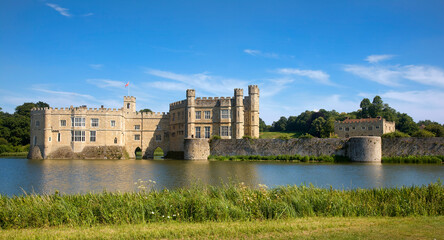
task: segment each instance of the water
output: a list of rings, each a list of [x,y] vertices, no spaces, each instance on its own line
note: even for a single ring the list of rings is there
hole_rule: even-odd
[[[138,179],[157,181],[155,187],[159,189],[166,188],[171,189],[187,186],[198,181],[205,184],[219,185],[223,182],[234,180],[252,186],[256,186],[260,183],[271,187],[279,185],[295,184],[310,183],[319,187],[332,187],[338,189],[365,188],[421,185],[436,182],[439,178],[444,180],[444,165],[386,164],[323,164],[301,163],[265,162],[195,162],[179,160],[29,160],[21,158],[0,158],[0,193],[8,195],[20,195],[25,191],[29,193],[54,193],[55,189],[63,193],[76,193],[99,192],[104,190],[125,192],[137,190],[134,184]]]

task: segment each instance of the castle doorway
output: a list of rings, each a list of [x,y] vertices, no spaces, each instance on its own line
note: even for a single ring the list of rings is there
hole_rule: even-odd
[[[142,149],[139,147],[138,146],[135,150],[135,158],[138,159],[142,159]]]
[[[155,159],[160,160],[164,158],[164,150],[163,152],[162,148],[158,147],[154,150],[153,157]]]

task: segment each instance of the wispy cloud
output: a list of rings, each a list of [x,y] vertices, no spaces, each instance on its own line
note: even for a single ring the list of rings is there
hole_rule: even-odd
[[[89,64],[89,67],[93,69],[98,70],[102,69],[104,66],[103,64]]]
[[[59,5],[51,3],[46,3],[46,5],[52,8],[58,12],[62,15],[67,17],[71,17],[72,16],[69,12],[68,13],[69,9],[61,7]]]
[[[371,55],[369,56],[365,59],[364,60],[370,63],[378,63],[378,62],[390,59],[394,57],[394,55],[390,55],[384,54],[386,55]]]
[[[84,14],[81,16],[86,17],[94,15],[94,14],[90,12],[91,13]]]
[[[187,88],[192,88],[197,89],[206,93],[212,94],[216,94],[217,96],[221,96],[221,94],[231,93],[233,90],[233,88],[245,86],[249,83],[243,80],[227,78],[216,76],[211,75],[205,72],[204,73],[190,74],[181,74],[165,71],[154,69],[147,69],[145,72],[150,75],[170,80],[176,81],[181,83],[181,85],[173,84],[171,82],[159,81],[151,86],[161,89],[180,90]]]
[[[117,88],[124,89],[125,87],[126,82],[118,81],[107,79],[87,79],[86,81],[89,83],[94,85],[100,88]]]
[[[279,55],[275,53],[269,53],[263,52],[259,50],[247,49],[246,50],[245,48],[244,53],[248,54],[252,56],[257,56],[269,58],[275,58],[275,59],[279,58]]]
[[[351,65],[347,65],[344,67],[344,71],[351,73],[362,78],[366,79],[388,86],[399,86],[402,79],[410,80],[422,84],[427,85],[444,87],[444,70],[440,68],[432,66],[411,65],[401,66],[397,65],[393,66],[373,66]]]
[[[283,77],[284,78],[267,79],[265,83],[260,86],[262,88],[261,91],[261,97],[270,97],[274,96],[285,89],[287,89],[290,83],[294,82],[294,79]]]
[[[93,96],[89,95],[76,93],[74,92],[56,91],[45,89],[39,88],[35,88],[32,90],[37,91],[52,94],[54,94],[66,97],[80,97],[85,98],[91,100],[95,100],[95,98]]]
[[[327,85],[336,85],[330,81],[330,75],[321,70],[304,70],[293,68],[282,68],[277,70],[278,73],[288,75],[295,75],[307,77],[316,81],[319,83]]]

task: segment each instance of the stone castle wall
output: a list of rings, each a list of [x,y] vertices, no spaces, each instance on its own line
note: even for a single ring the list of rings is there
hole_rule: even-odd
[[[444,155],[444,137],[422,138],[408,137],[410,138],[382,138],[382,156],[405,156],[414,155],[421,156],[428,155],[435,156]]]

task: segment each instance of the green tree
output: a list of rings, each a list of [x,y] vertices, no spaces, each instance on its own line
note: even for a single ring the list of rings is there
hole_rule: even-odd
[[[276,122],[273,122],[272,127],[273,131],[282,132],[282,131],[286,131],[287,123],[287,118],[283,116]]]
[[[269,131],[269,126],[267,126],[265,122],[260,118],[259,119],[259,131],[261,132],[265,132]]]
[[[152,110],[150,109],[143,109],[139,111],[141,112],[148,113],[152,113]]]
[[[435,123],[428,124],[424,129],[435,134],[436,137],[444,137],[444,126],[441,125],[435,122]]]
[[[398,122],[396,122],[396,129],[398,129],[400,131],[408,134],[411,135],[419,129],[417,125],[409,115],[405,113],[399,113],[398,116]]]
[[[325,136],[325,131],[324,126],[325,128],[326,120],[322,117],[318,117],[312,122],[310,130],[310,134],[316,137],[321,137]]]
[[[368,98],[364,98],[361,102],[360,104],[361,112],[361,118],[368,118],[370,116],[369,113],[369,109],[371,105],[371,103],[369,99]]]
[[[435,134],[434,133],[423,129],[419,129],[419,130],[413,133],[412,136],[413,137],[435,137]]]
[[[369,107],[369,113],[370,117],[376,118],[374,117],[380,116],[384,106],[383,103],[383,102],[380,96],[375,96],[372,103]]]

